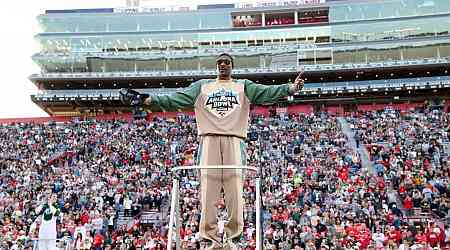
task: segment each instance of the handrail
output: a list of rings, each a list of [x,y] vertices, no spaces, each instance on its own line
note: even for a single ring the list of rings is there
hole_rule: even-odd
[[[71,250],[72,248],[72,243],[75,241],[71,239],[58,238],[48,239],[40,239],[35,237],[27,239],[30,240],[32,243],[32,249],[38,249],[38,247],[39,241],[43,240],[50,241],[56,241],[57,243],[57,244],[62,242],[62,243],[66,244],[61,248],[57,247],[57,249],[66,250]]]
[[[215,165],[203,166],[199,166],[193,165],[195,166],[187,166],[175,167],[170,170],[173,172],[175,172],[181,170],[203,169],[245,169],[247,170],[258,171],[258,168],[250,166],[231,165]]]
[[[173,236],[173,226],[176,225],[175,240],[175,249],[181,249],[179,234],[180,234],[180,214],[179,203],[179,197],[180,177],[176,174],[172,183],[172,190],[171,205],[169,227],[168,237],[167,250],[172,250]],[[261,250],[261,217],[260,213],[261,205],[261,196],[260,177],[261,176],[257,175],[255,184],[256,188],[256,197],[255,201],[256,209],[256,250]],[[170,170],[173,172],[177,172],[181,170],[206,169],[214,169],[218,170],[222,169],[244,169],[258,172],[258,168],[253,166],[231,165],[218,165],[198,166],[195,165],[191,166],[187,166],[175,167]]]
[[[216,70],[212,69],[202,70],[187,70],[167,71],[139,71],[103,72],[64,72],[42,73],[34,73],[29,78],[33,80],[43,78],[92,78],[115,77],[150,77],[173,76],[216,76]],[[379,68],[396,66],[423,65],[427,65],[441,63],[448,63],[450,58],[446,57],[439,58],[427,58],[419,59],[387,61],[365,62],[341,64],[312,64],[304,65],[305,72],[323,70],[339,70],[371,68],[375,67]],[[236,69],[232,71],[236,75],[247,74],[251,73],[255,74],[260,73],[294,73],[298,71],[297,66],[285,67],[278,67],[261,68],[254,68]]]

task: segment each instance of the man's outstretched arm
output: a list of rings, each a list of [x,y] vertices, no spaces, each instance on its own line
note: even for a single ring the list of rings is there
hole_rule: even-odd
[[[304,81],[301,76],[302,76],[302,71],[295,80],[293,84],[285,84],[272,86],[260,84],[257,84],[251,81],[247,80],[245,82],[245,89],[246,95],[249,99],[252,104],[260,104],[276,102],[281,98],[285,97],[289,95],[292,95],[302,89],[304,85]]]
[[[150,95],[144,100],[143,104],[150,107],[150,109],[160,109],[163,111],[180,111],[178,110],[193,108],[196,100],[200,92],[201,84],[200,82],[194,82],[189,87],[177,92],[165,95]]]

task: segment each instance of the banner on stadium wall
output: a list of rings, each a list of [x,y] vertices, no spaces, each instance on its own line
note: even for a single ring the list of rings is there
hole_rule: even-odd
[[[238,3],[236,4],[236,8],[248,8],[269,7],[274,7],[293,6],[309,5],[318,4],[322,4],[326,3],[326,0],[280,0],[276,1],[272,0],[262,0],[264,1],[250,2]]]
[[[45,14],[59,14],[78,13],[84,14],[89,13],[110,13],[114,12],[114,9],[112,8],[96,8],[92,9],[73,9],[55,10],[47,10],[46,9]]]
[[[166,7],[162,6],[148,7],[130,7],[116,8],[114,9],[114,13],[123,13],[127,14],[144,13],[154,13],[163,12],[184,11],[189,11],[193,9],[191,6],[187,6],[181,5],[179,6],[174,6]]]
[[[287,113],[288,109],[287,107],[277,107],[276,109],[276,113],[279,114],[283,114]]]

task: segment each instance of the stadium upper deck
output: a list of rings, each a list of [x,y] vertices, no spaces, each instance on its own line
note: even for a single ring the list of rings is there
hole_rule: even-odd
[[[29,78],[40,88],[40,93],[32,97],[34,101],[51,114],[61,114],[65,112],[81,113],[85,110],[101,110],[108,113],[108,106],[117,106],[117,103],[77,102],[61,103],[41,98],[52,90],[80,91],[126,87],[140,88],[183,87],[200,78],[215,77],[214,57],[225,50],[234,55],[237,76],[268,84],[288,82],[301,65],[306,69],[307,83],[321,83],[337,81],[371,80],[408,77],[441,76],[448,74],[450,54],[450,2],[431,0],[405,0],[371,1],[339,0],[332,1],[316,0],[312,1],[300,0],[283,2],[264,2],[256,4],[214,5],[199,6],[195,9],[179,8],[174,11],[158,8],[133,8],[70,10],[49,10],[37,18],[44,32],[35,36],[43,49],[32,58],[42,69],[39,74],[34,74]]]

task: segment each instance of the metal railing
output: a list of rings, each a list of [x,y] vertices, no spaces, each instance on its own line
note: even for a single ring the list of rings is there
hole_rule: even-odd
[[[419,89],[428,87],[433,88],[450,88],[450,77],[431,77],[427,78],[401,79],[365,81],[339,82],[315,83],[307,83],[300,93],[306,95],[320,90],[322,93],[326,91],[359,91],[363,90],[380,91],[384,91],[399,90],[403,88],[410,89],[414,88]],[[34,98],[45,101],[50,100],[61,99],[61,101],[76,100],[103,100],[101,99],[119,100],[119,93],[118,89],[89,89],[85,90],[81,89],[76,89],[72,90],[46,90],[41,93],[36,94]],[[179,91],[183,91],[183,88],[150,88],[148,89],[135,89],[140,92],[155,95],[163,95],[173,93]]]
[[[61,239],[63,238],[57,239],[44,239],[32,238],[30,239],[32,242],[32,249],[35,250],[39,250],[40,248],[39,244],[41,241],[45,241],[45,243],[57,244],[56,245],[56,249],[61,250],[72,250],[76,249],[72,247],[73,242],[72,239]]]
[[[61,79],[82,78],[104,78],[125,77],[129,78],[138,77],[167,77],[206,76],[215,76],[217,73],[215,69],[210,69],[208,70],[191,70],[169,71],[146,71],[102,72],[84,72],[62,73],[40,73],[31,75],[29,79],[39,79],[43,78],[56,79],[63,78]],[[445,57],[441,58],[427,58],[412,60],[384,61],[377,62],[357,63],[335,64],[327,64],[305,65],[302,66],[305,72],[335,70],[357,69],[372,68],[387,68],[396,66],[427,65],[446,63],[450,63],[450,58]],[[298,69],[297,65],[287,67],[277,67],[233,69],[233,74],[238,76],[241,75],[275,73],[297,73]]]
[[[174,59],[179,58],[192,58],[202,56],[215,56],[223,52],[232,53],[233,55],[246,56],[260,54],[275,54],[307,50],[322,49],[338,51],[341,47],[346,50],[350,48],[357,50],[363,45],[363,47],[376,48],[390,46],[399,47],[411,44],[424,43],[425,41],[427,45],[437,43],[445,43],[449,41],[450,36],[446,35],[441,35],[437,36],[428,36],[417,38],[399,38],[391,40],[355,41],[338,42],[334,41],[332,42],[290,41],[258,44],[258,46],[237,44],[227,45],[213,45],[209,46],[196,44],[191,47],[177,48],[169,48],[165,47],[157,49],[152,49],[140,51],[101,51],[106,48],[94,49],[91,51],[45,51],[39,52],[33,55],[33,59],[38,60],[69,60],[78,59],[85,62],[86,57],[121,58],[130,57],[144,59],[156,59],[161,57]],[[132,48],[134,46],[130,45],[128,47]]]
[[[260,177],[258,169],[255,167],[246,166],[228,165],[220,165],[216,166],[190,166],[176,167],[170,170],[174,173],[174,178],[172,186],[171,206],[170,215],[167,250],[172,250],[173,238],[173,230],[174,224],[176,228],[175,231],[175,240],[176,250],[181,250],[180,233],[180,219],[179,198],[180,178],[177,172],[184,170],[188,170],[221,169],[237,169],[254,171],[257,173],[255,182],[256,190],[256,197],[255,201],[256,209],[256,250],[261,250],[261,217],[260,213],[261,201],[261,196]]]

